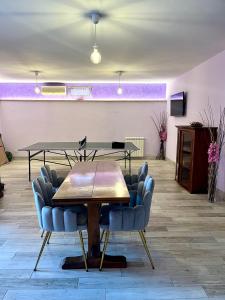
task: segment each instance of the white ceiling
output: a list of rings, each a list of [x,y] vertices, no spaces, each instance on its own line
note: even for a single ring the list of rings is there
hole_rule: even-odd
[[[123,76],[123,80],[156,81],[165,80],[181,74],[216,54],[225,49],[225,0],[71,0],[18,0],[14,1],[0,0],[0,81],[25,80],[33,80],[33,75],[30,70],[39,70],[44,71],[39,78],[45,80],[64,81],[91,80],[107,80],[112,81],[117,79],[116,70],[123,70],[127,71]],[[93,26],[90,20],[84,17],[85,13],[94,9],[99,10],[107,14],[107,18],[102,19],[97,27],[98,40],[100,51],[102,55],[102,63],[94,66],[89,59],[93,42]]]

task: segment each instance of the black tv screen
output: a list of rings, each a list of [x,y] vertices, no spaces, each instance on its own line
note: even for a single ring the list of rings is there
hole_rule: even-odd
[[[171,95],[170,100],[171,113],[169,114],[172,116],[183,116],[185,115],[186,105],[186,99],[185,94],[184,92],[181,92]]]

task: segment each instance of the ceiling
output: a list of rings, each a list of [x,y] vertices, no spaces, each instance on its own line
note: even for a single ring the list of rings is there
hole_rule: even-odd
[[[126,81],[165,81],[183,73],[209,58],[225,49],[225,0],[104,0],[40,0],[36,1],[26,0],[11,1],[7,0],[1,0],[0,13],[0,81],[28,81],[33,80],[34,76],[29,70],[41,70],[40,80],[67,81],[87,81],[91,80],[108,81],[117,80],[116,70],[126,70],[122,79]],[[102,63],[94,66],[89,59],[93,43],[93,24],[85,15],[88,11],[97,9],[107,15],[97,26],[97,33],[99,48],[102,55]]]

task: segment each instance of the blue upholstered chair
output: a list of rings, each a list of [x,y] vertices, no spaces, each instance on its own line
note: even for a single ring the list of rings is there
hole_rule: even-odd
[[[144,181],[148,173],[148,164],[149,163],[145,162],[140,167],[138,171],[138,174],[134,174],[130,175],[128,174],[124,176],[125,181],[127,185],[128,190],[137,190],[138,184],[140,181]]]
[[[52,184],[41,177],[39,177],[35,180],[38,184],[31,185],[33,186],[33,191],[34,193],[37,192],[42,195],[42,197],[44,200],[46,205],[53,207],[52,198],[54,195],[57,189],[52,186]],[[68,207],[70,206],[66,207],[69,208],[75,212],[77,213],[77,217],[79,224],[86,224],[87,222],[87,208],[82,204],[79,204]],[[51,235],[50,233],[48,240],[47,241],[48,244],[49,242]],[[44,234],[44,230],[43,229],[41,236],[42,238]]]
[[[145,180],[146,177],[148,173],[148,164],[149,163],[145,162],[139,168],[138,174],[128,175],[130,174],[124,175],[124,179],[126,183],[128,190],[130,194],[130,201],[129,205],[127,204],[123,204],[119,203],[107,205],[102,206],[101,211],[101,218],[104,219],[107,217],[108,212],[113,208],[117,206],[134,206],[134,198],[136,198],[138,187],[138,183]],[[105,233],[105,230],[102,230],[101,236],[100,238],[101,242]]]
[[[144,234],[144,230],[147,225],[149,221],[152,198],[154,187],[154,182],[153,178],[148,175],[144,182],[140,182],[138,188],[142,190],[141,198],[139,197],[137,205],[133,207],[120,207],[122,206],[113,207],[108,213],[108,221],[107,216],[101,219],[100,222],[101,229],[102,229],[106,232],[101,261],[100,270],[102,270],[102,267],[105,253],[108,242],[110,232],[115,231],[138,231],[152,267],[154,270],[154,265],[147,244]]]
[[[44,165],[46,166],[41,167],[41,171],[40,172],[42,177],[46,183],[49,182],[51,183],[53,187],[57,189],[61,185],[65,178],[63,177],[58,176],[56,171],[55,170],[51,170],[49,166],[48,165]]]
[[[52,199],[51,194],[51,190],[52,188],[50,183],[45,183],[41,177],[39,177],[32,182],[32,186],[37,214],[38,219],[40,228],[46,233],[35,265],[34,271],[36,271],[37,267],[39,261],[45,246],[48,241],[50,237],[52,232],[73,232],[78,231],[79,233],[82,250],[86,271],[87,269],[86,255],[85,253],[83,239],[82,234],[82,230],[87,230],[87,217],[84,221],[84,216],[79,217],[76,206],[73,210],[73,207],[68,208],[64,207],[53,207],[50,200]]]
[[[54,196],[56,189],[54,188],[53,187],[51,183],[49,182],[44,181],[44,179],[40,177],[39,176],[36,180],[38,184],[36,184],[32,185],[33,191],[33,193],[37,192],[41,195],[44,200],[46,205],[51,206],[52,206],[52,197]],[[44,230],[43,229],[41,236],[42,238],[44,234]],[[48,244],[51,236],[50,234],[47,242]]]

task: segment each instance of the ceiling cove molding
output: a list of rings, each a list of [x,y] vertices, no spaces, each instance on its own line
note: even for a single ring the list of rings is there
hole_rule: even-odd
[[[0,99],[5,100],[9,99],[14,100],[18,99],[23,100],[29,99],[30,100],[81,100],[96,101],[100,100],[109,101],[137,101],[137,99],[141,101],[151,101],[162,100],[166,99],[166,83],[127,83],[121,82],[121,86],[123,87],[123,95],[118,95],[117,93],[118,83],[93,83],[88,82],[84,83],[68,83],[64,84],[65,89],[65,93],[63,95],[61,92],[57,94],[57,89],[54,90],[54,93],[35,94],[34,90],[36,83],[0,83]],[[43,89],[44,84],[38,82],[39,87]]]

